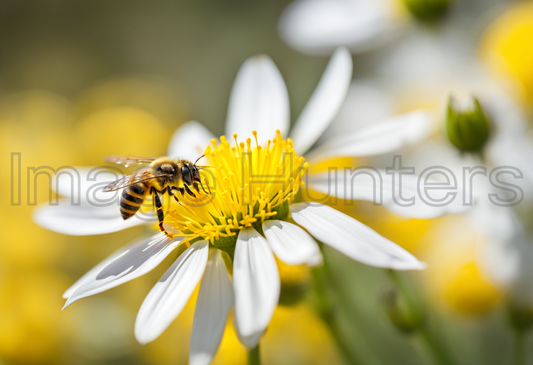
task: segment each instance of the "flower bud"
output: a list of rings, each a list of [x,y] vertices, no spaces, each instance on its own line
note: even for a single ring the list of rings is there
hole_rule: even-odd
[[[394,287],[390,286],[382,289],[380,293],[380,301],[388,318],[393,325],[395,327],[402,332],[408,334],[412,333],[417,330],[421,326],[423,319],[422,314],[417,311],[415,312],[409,309],[407,305],[401,296],[399,296],[397,291]]]
[[[437,21],[443,18],[446,14],[450,6],[451,0],[404,0],[404,4],[408,11],[418,20],[422,22],[428,23],[432,23]]]
[[[490,136],[491,127],[490,122],[479,102],[475,97],[471,96],[466,102],[466,105],[461,106],[455,98],[450,97],[447,107],[446,116],[446,128],[448,137],[452,144],[458,149],[463,152],[475,152],[480,153]]]

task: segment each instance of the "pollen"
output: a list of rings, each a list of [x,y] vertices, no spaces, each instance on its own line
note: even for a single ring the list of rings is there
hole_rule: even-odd
[[[202,239],[208,240],[215,247],[227,252],[232,256],[239,231],[244,228],[252,227],[262,233],[261,223],[266,220],[287,218],[289,207],[303,182],[302,177],[307,167],[304,158],[296,155],[294,151],[292,141],[283,139],[278,130],[276,136],[263,147],[257,141],[257,133],[253,131],[254,141],[249,138],[244,142],[239,141],[237,134],[232,134],[232,144],[222,135],[219,140],[213,139],[204,152],[210,166],[202,167],[202,178],[210,188],[211,194],[199,193],[195,198],[179,197],[179,201],[169,205],[165,222],[171,225],[183,235],[187,237],[183,242],[190,242]]]

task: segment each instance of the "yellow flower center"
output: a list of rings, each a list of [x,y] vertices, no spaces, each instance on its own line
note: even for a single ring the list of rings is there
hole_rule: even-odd
[[[284,140],[278,130],[276,137],[265,146],[258,145],[257,134],[254,130],[255,142],[252,147],[252,139],[239,143],[236,134],[233,135],[234,145],[227,141],[224,135],[220,137],[220,142],[213,138],[211,145],[206,148],[205,155],[211,165],[202,169],[203,175],[206,180],[202,185],[211,192],[207,194],[200,190],[195,199],[180,196],[180,204],[174,202],[170,207],[165,221],[187,237],[183,242],[189,242],[199,239],[206,239],[214,246],[233,255],[238,232],[245,227],[253,227],[262,233],[261,222],[270,219],[283,219],[287,217],[289,205],[303,183],[301,178],[307,166],[304,158],[295,154],[291,139]]]

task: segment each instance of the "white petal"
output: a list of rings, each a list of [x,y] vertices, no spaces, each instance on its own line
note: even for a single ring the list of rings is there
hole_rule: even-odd
[[[513,241],[519,233],[523,231],[516,213],[512,207],[499,206],[495,205],[487,199],[477,198],[474,205],[467,213],[467,215],[473,225],[487,237],[494,241]],[[491,186],[487,182],[476,187],[478,191],[487,194],[496,194],[498,190]]]
[[[253,335],[244,337],[239,333],[237,321],[235,316],[232,317],[233,323],[233,327],[237,329],[236,334],[237,337],[240,342],[245,345],[248,349],[252,349],[257,346],[263,335],[263,332],[258,332]]]
[[[372,124],[353,132],[347,134],[332,138],[319,147],[313,150],[307,157],[308,160],[316,159],[316,160],[334,157],[349,156],[367,156],[384,154],[398,150],[405,146],[414,144],[428,138],[435,130],[436,125],[435,120],[430,113],[420,110],[415,111],[395,116]]]
[[[490,157],[492,162],[495,166],[510,166],[520,171],[524,178],[519,179],[510,174],[502,174],[500,177],[502,181],[520,187],[523,191],[524,202],[531,202],[533,199],[533,165],[530,163],[533,158],[533,142],[528,132],[525,129],[521,131],[498,131],[495,137],[487,147],[487,153]],[[500,127],[505,130],[505,126]],[[508,119],[504,118],[505,122]]]
[[[65,292],[64,295],[69,297],[64,307],[65,308],[81,298],[97,294],[143,275],[150,271],[154,268],[174,250],[182,238],[169,239],[163,233],[159,233],[151,237],[135,244],[130,245],[115,252],[108,258],[87,273]]]
[[[484,239],[478,250],[478,262],[487,278],[499,288],[505,290],[507,294],[515,303],[523,305],[531,305],[533,301],[533,284],[531,279],[533,275],[533,268],[531,264],[533,257],[533,248],[529,237],[515,211],[510,207],[499,207],[489,204],[474,206],[470,213],[481,210],[481,214],[486,220],[481,227]],[[500,230],[502,224],[500,220],[506,222],[513,229],[506,229]]]
[[[274,256],[265,238],[252,228],[242,229],[238,237],[235,251],[233,271],[233,283],[235,294],[235,319],[240,341],[248,348],[255,348],[261,336],[268,326],[279,299],[280,289],[280,280]]]
[[[346,135],[367,126],[380,121],[394,114],[394,110],[393,95],[374,79],[358,78],[352,81],[343,104],[332,122],[320,137],[316,144],[323,144],[333,137]]]
[[[57,170],[52,180],[52,189],[60,195],[64,197],[68,197],[75,206],[79,205],[83,201],[106,201],[113,198],[116,195],[112,193],[105,193],[101,191],[103,187],[123,176],[118,170],[106,166],[90,167],[81,167],[63,167]]]
[[[33,213],[33,220],[40,226],[55,232],[68,235],[79,236],[105,234],[120,231],[135,226],[149,223],[152,221],[137,215],[125,221],[122,219],[118,206],[111,206],[101,207],[92,205],[90,202],[82,202],[81,206],[72,206],[70,199],[61,199],[58,206],[52,206],[48,203],[43,203],[36,208]]]
[[[280,260],[290,265],[298,265],[306,263],[311,263],[316,264],[317,257],[320,257],[320,251],[318,246],[314,239],[301,228],[288,222],[277,220],[268,220],[263,223],[262,227],[268,242],[273,251]]]
[[[408,175],[402,175],[401,180],[397,173],[395,178],[383,170],[362,168],[362,170],[354,170],[353,176],[349,171],[339,171],[336,180],[333,174],[323,173],[309,175],[307,186],[311,189],[335,197],[346,200],[363,200],[373,202],[377,205],[383,205],[390,211],[403,217],[427,219],[439,217],[448,214],[462,213],[470,208],[462,203],[463,191],[459,184],[460,180],[456,181],[455,188],[453,188],[453,181],[442,186],[452,186],[448,189],[438,190],[424,190],[424,186],[433,189],[429,184],[438,182],[431,179],[426,184],[424,176]],[[432,203],[438,199],[444,199],[447,194],[451,194],[448,199],[440,203]],[[358,172],[368,172],[368,174],[361,173],[357,176]]]
[[[138,243],[131,243],[124,246],[117,250],[86,273],[73,284],[63,293],[62,297],[65,299],[71,297],[74,292],[84,283],[94,281],[97,275],[106,267],[112,262],[121,256],[130,249]]]
[[[427,266],[408,252],[399,246],[383,237],[368,227],[354,219],[328,206],[317,203],[300,203],[291,206],[293,219],[311,233],[315,238],[332,247],[349,257],[360,262],[370,266],[400,270],[418,270],[423,269]]]
[[[209,259],[201,284],[198,296],[196,307],[190,344],[189,359],[190,365],[206,365],[210,364],[218,348],[224,332],[230,309],[233,304],[233,288],[226,269],[224,262],[218,249],[211,249],[209,255]]]
[[[208,242],[204,240],[195,243],[180,255],[179,257],[156,284],[149,293],[142,304],[137,316],[135,324],[135,336],[139,343],[145,344],[154,340],[164,331],[179,314],[186,304],[201,278],[206,266],[208,255]]]
[[[242,142],[249,137],[253,139],[252,131],[257,130],[259,142],[261,144],[274,137],[277,129],[281,131],[282,135],[286,135],[290,121],[290,110],[288,93],[283,79],[272,59],[264,54],[247,59],[241,67],[236,77],[230,96],[226,126],[226,135],[229,140],[233,133],[237,133]]]
[[[346,96],[351,81],[353,64],[350,53],[344,48],[339,48],[332,56],[314,92],[298,118],[291,133],[291,137],[294,143],[294,149],[299,154],[305,153],[316,141],[332,121],[340,108]]]
[[[391,2],[386,0],[297,0],[290,4],[281,16],[279,27],[280,35],[289,46],[301,52],[311,54],[325,54],[329,53],[339,46],[346,46],[356,53],[363,52],[378,46],[393,38],[398,31],[399,22],[394,16],[394,10]]]
[[[202,155],[209,144],[214,135],[201,124],[196,121],[189,121],[178,128],[174,133],[169,144],[168,151],[168,156],[186,159],[194,162],[199,157]]]
[[[531,255],[527,238],[515,213],[512,208],[504,207],[495,207],[500,209],[487,212],[480,212],[489,222],[484,222],[487,226],[492,222],[497,226],[501,223],[497,220],[501,218],[508,222],[512,225],[513,231],[499,232],[492,227],[487,227],[487,230],[482,230],[484,237],[483,244],[478,253],[478,260],[487,276],[499,287],[509,288],[520,280],[520,276],[524,274],[526,271],[522,264],[523,259]],[[471,214],[476,210],[481,210],[485,211],[489,206],[480,208],[477,206],[472,209]],[[492,213],[496,213],[496,215],[491,217]]]

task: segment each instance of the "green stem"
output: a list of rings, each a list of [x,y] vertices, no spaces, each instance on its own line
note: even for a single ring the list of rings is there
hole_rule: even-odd
[[[441,338],[433,331],[426,325],[422,325],[422,326],[417,333],[419,337],[420,342],[426,353],[428,357],[430,357],[435,364],[444,365],[453,365],[454,363],[451,358],[448,351],[444,345]]]
[[[261,364],[260,357],[260,347],[259,343],[256,347],[248,351],[248,365],[259,365]]]
[[[418,336],[419,342],[427,356],[432,359],[432,362],[439,365],[452,365],[455,363],[452,358],[440,335],[433,330],[428,324],[427,321],[421,320],[416,332]],[[391,280],[403,297],[407,306],[407,309],[413,318],[423,318],[426,311],[422,303],[416,295],[413,289],[406,280],[402,279],[398,272],[392,270],[388,270],[389,276]]]
[[[366,337],[360,332],[359,328],[361,321],[356,314],[354,310],[354,305],[345,294],[345,290],[339,285],[339,281],[334,276],[329,263],[328,256],[324,250],[324,245],[318,241],[324,260],[324,264],[314,270],[314,285],[318,296],[321,300],[321,316],[328,326],[339,348],[344,355],[349,364],[353,364],[362,363],[366,365],[380,365],[381,363],[372,351]],[[345,315],[351,324],[348,328],[348,338],[339,324],[338,313],[335,309],[338,304],[341,313]],[[353,342],[348,344],[349,339]]]
[[[352,349],[345,342],[345,337],[342,332],[335,317],[335,311],[328,290],[327,281],[323,266],[313,269],[313,279],[317,300],[317,308],[320,316],[328,327],[332,335],[339,350],[344,358],[346,363],[355,365],[362,364]]]
[[[339,286],[339,281],[334,276],[326,253],[322,250],[324,262],[322,268],[324,271],[324,275],[342,312],[346,315],[351,323],[350,330],[352,337],[355,337],[355,341],[359,346],[358,351],[361,357],[363,357],[365,365],[378,365],[381,363],[372,351],[367,339],[358,329],[361,322],[354,309],[354,305],[345,294],[345,290]],[[324,248],[322,244],[320,248]]]
[[[350,348],[346,342],[346,339],[339,326],[337,321],[333,318],[329,318],[325,320],[339,349],[343,356],[347,364],[354,365],[363,364],[354,352],[353,348]]]
[[[514,330],[513,343],[513,365],[527,365],[526,352],[526,332],[516,329]]]

